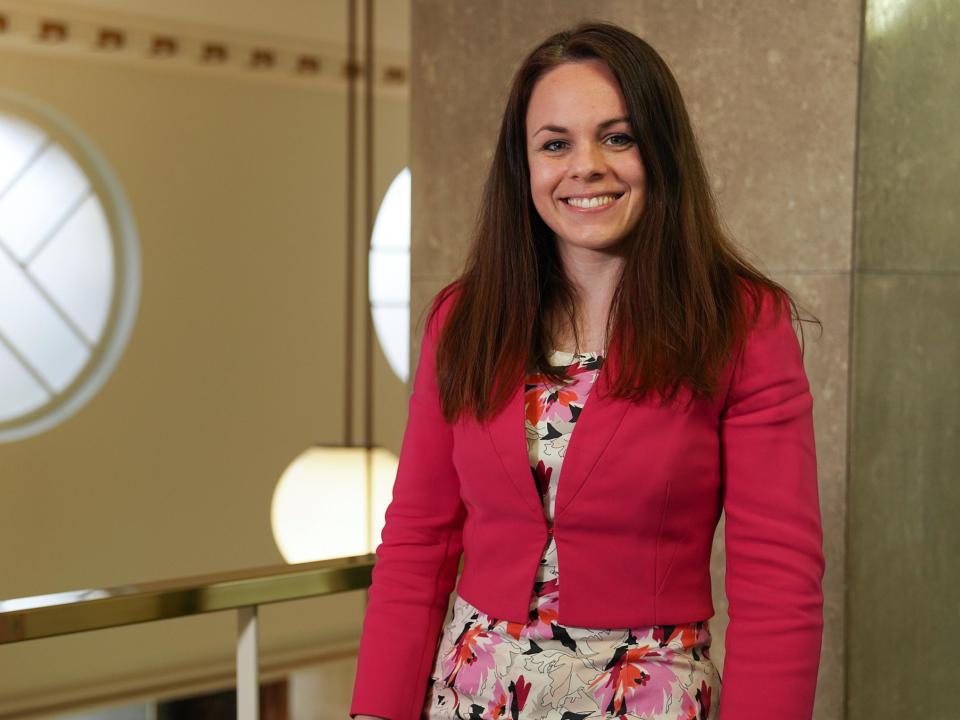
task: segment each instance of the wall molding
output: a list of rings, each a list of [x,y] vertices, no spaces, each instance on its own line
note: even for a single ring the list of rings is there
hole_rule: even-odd
[[[210,75],[226,75],[254,80],[297,84],[302,86],[345,87],[351,74],[362,79],[365,72],[362,62],[348,63],[346,40],[341,44],[306,38],[252,33],[232,28],[216,28],[185,22],[176,22],[96,9],[67,7],[43,1],[0,0],[0,49],[15,49],[88,58]],[[373,71],[376,91],[392,90],[406,95],[409,81],[409,59],[401,53],[377,48]]]

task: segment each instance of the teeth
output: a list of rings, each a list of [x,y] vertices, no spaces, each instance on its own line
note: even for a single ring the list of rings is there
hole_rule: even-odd
[[[602,206],[613,202],[617,196],[613,195],[604,195],[588,199],[582,198],[569,198],[565,201],[576,207],[585,208],[593,208]]]

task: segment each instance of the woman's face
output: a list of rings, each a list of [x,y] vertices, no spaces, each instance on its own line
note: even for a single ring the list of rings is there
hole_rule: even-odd
[[[630,129],[625,102],[617,82],[606,64],[600,60],[590,59],[560,65],[546,72],[534,85],[526,116],[527,152],[532,200],[542,219],[554,231],[559,243],[594,250],[611,250],[636,226],[644,207],[645,191],[645,172],[638,148]]]

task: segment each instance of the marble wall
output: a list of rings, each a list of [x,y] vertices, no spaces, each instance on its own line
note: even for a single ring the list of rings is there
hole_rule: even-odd
[[[955,644],[960,638],[960,581],[957,574],[960,526],[955,520],[960,503],[960,375],[960,224],[960,137],[955,126],[960,104],[960,6],[951,2],[867,0],[863,44],[854,272],[851,470],[849,482],[847,635],[848,713],[851,720],[882,718],[957,718]]]
[[[853,0],[768,3],[605,0],[591,4],[589,17],[620,23],[646,39],[663,55],[680,82],[729,231],[759,265],[794,292],[801,307],[821,320],[824,330],[805,325],[805,360],[814,396],[821,500],[827,556],[825,630],[815,717],[823,719],[843,717],[847,486],[850,325],[861,4]],[[414,0],[412,9],[411,162],[413,181],[412,313],[415,321],[432,295],[461,268],[511,76],[527,52],[544,37],[585,17],[582,3],[565,0],[519,3],[497,0],[479,3]],[[722,644],[727,620],[723,584],[723,522],[716,535],[713,571],[716,615],[711,622],[716,662],[722,668]]]

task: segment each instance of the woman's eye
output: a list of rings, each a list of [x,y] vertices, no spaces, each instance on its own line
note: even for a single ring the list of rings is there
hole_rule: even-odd
[[[629,145],[633,142],[633,138],[629,135],[622,133],[609,136],[606,140],[615,142],[611,143],[616,147],[624,147]],[[560,140],[555,140],[547,143],[543,146],[543,150],[551,153],[561,150],[566,145],[566,141]]]

